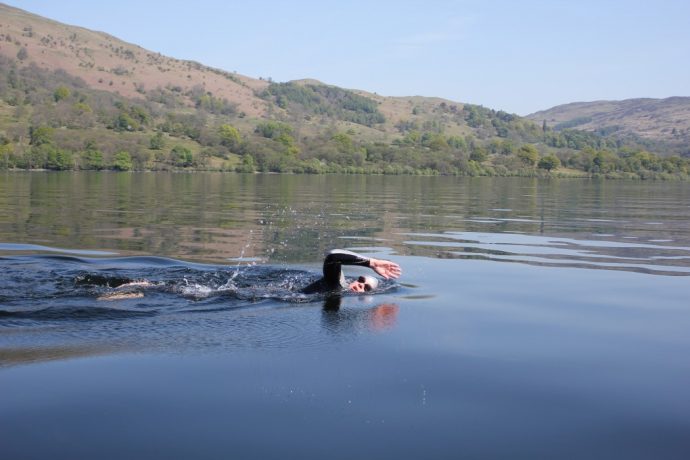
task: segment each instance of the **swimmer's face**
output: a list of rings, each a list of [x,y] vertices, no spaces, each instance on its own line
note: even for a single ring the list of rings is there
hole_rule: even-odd
[[[358,293],[369,292],[373,290],[374,288],[369,280],[367,280],[364,276],[360,276],[358,279],[349,284],[350,291]]]

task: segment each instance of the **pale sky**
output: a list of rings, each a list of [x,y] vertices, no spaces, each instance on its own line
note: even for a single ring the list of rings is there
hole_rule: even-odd
[[[254,77],[271,78],[278,83],[305,77],[346,88],[365,90],[387,96],[436,96],[524,115],[567,102],[653,97],[690,96],[690,0],[625,1],[621,0],[446,0],[357,0],[351,1],[185,0],[121,0],[105,2],[90,0],[6,0],[10,5],[65,23],[106,32],[123,40],[174,58],[195,60],[203,64]]]

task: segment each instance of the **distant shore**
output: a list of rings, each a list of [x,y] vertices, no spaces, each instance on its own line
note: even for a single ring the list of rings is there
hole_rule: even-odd
[[[690,181],[690,175],[683,174],[657,173],[646,175],[641,175],[633,173],[603,173],[590,174],[579,171],[567,169],[560,171],[535,171],[531,173],[485,174],[444,174],[436,172],[420,171],[395,173],[376,171],[347,171],[319,172],[289,171],[285,172],[267,171],[237,171],[233,170],[172,168],[168,169],[136,169],[121,171],[111,169],[93,170],[54,170],[43,168],[27,169],[11,168],[9,169],[0,169],[0,172],[13,173],[29,172],[54,173],[66,172],[81,173],[105,173],[109,174],[138,173],[185,173],[189,174],[204,173],[264,175],[352,175],[375,176],[409,176],[432,177],[468,177],[514,178],[563,179],[606,180],[623,180],[642,181],[649,180],[672,181]]]

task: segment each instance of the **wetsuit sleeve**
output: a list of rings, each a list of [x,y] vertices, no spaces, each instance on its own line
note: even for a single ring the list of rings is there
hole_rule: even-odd
[[[342,265],[355,265],[369,267],[369,259],[356,253],[350,251],[339,249],[329,251],[324,259],[323,268],[323,278],[309,285],[300,291],[307,294],[319,292],[325,292],[342,289],[347,287],[342,271]]]
[[[328,285],[342,284],[342,265],[353,265],[369,267],[369,258],[350,251],[339,249],[334,249],[327,254],[323,265],[323,272],[324,280]]]

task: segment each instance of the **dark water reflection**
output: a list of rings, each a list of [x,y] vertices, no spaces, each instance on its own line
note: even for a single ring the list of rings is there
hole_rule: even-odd
[[[690,334],[690,186],[686,183],[558,181],[400,177],[296,176],[209,174],[13,173],[0,175],[0,397],[2,453],[9,458],[150,458],[279,458],[288,453],[311,458],[686,458],[690,448]],[[342,246],[401,263],[404,277],[371,296],[307,297],[297,289],[317,277],[324,250]],[[112,298],[128,280],[148,282],[125,290],[129,297]]]
[[[0,241],[81,250],[113,251],[123,255],[153,255],[223,264],[235,260],[288,263],[317,262],[323,251],[335,245],[384,246],[399,253],[435,257],[482,257],[532,263],[572,264],[687,275],[690,258],[689,187],[686,183],[636,182],[543,181],[527,179],[473,179],[410,177],[322,176],[190,174],[74,174],[13,173],[3,175],[0,182]]]

